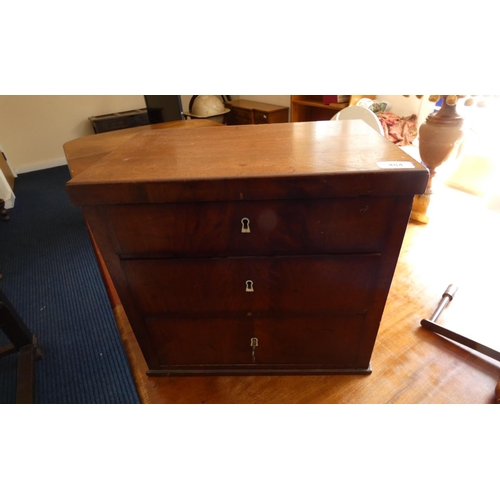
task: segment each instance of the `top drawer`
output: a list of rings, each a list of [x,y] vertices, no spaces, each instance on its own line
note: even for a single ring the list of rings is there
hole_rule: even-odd
[[[237,125],[252,124],[253,120],[252,110],[245,110],[237,108],[232,108],[230,112],[230,124],[239,124]]]
[[[255,110],[253,111],[254,123],[257,124],[265,124],[269,123],[269,114],[270,113],[261,111]]]
[[[359,252],[377,252],[383,248],[385,235],[394,200],[389,197],[358,197],[308,201],[283,201],[141,205],[119,205],[106,207],[109,227],[114,229],[115,250],[117,254],[130,257],[148,254],[158,254],[166,257],[197,256],[280,255]]]
[[[254,123],[257,124],[280,123],[284,123],[288,121],[288,108],[275,111],[265,111],[255,110],[253,111]]]

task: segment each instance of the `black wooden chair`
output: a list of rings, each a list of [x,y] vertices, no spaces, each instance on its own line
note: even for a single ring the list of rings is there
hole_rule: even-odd
[[[35,361],[41,358],[41,350],[38,344],[36,336],[31,333],[8,300],[0,288],[0,327],[11,343],[0,348],[0,358],[11,354],[18,353],[18,362],[17,385],[16,403],[24,404],[34,402],[34,385]],[[4,200],[0,200],[0,217],[5,221],[9,221],[9,216],[5,206]],[[4,276],[0,272],[0,280]]]
[[[37,337],[31,333],[8,300],[2,290],[0,290],[0,328],[10,341],[10,344],[0,348],[0,358],[9,355],[18,353],[17,388],[16,403],[24,404],[29,403],[33,403],[34,399],[35,371],[35,362],[42,357],[41,349],[38,345]]]
[[[0,217],[5,221],[9,220],[9,216],[7,211],[5,208],[5,203],[3,199],[0,199]],[[3,277],[0,270],[0,280]]]

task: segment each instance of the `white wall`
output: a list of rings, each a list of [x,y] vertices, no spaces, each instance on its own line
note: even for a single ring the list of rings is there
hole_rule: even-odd
[[[143,95],[0,95],[0,150],[4,151],[10,166],[17,174],[66,164],[63,148],[65,142],[94,133],[88,117],[142,108],[146,107]],[[188,110],[191,95],[181,95],[183,109]]]
[[[62,145],[67,141],[94,133],[88,117],[115,112],[144,108],[145,104],[143,96],[109,96],[95,95],[91,96],[53,95],[42,96],[38,95],[0,95],[0,144],[12,169],[19,173],[62,165],[66,164]]]

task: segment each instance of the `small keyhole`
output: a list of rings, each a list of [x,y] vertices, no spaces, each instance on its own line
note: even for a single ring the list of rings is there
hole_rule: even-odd
[[[258,339],[256,338],[251,338],[251,342],[250,346],[252,347],[252,362],[255,363],[256,361],[255,353],[255,349],[258,345]]]
[[[246,292],[254,292],[253,283],[253,281],[249,280],[247,280],[246,283]]]
[[[246,217],[241,220],[242,227],[241,232],[244,233],[250,233],[250,220]]]

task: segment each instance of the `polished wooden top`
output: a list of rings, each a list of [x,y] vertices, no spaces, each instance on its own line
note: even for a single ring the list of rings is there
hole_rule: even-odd
[[[91,135],[75,139],[68,142],[63,145],[64,152],[68,161],[68,165],[72,177],[75,177],[83,172],[110,153],[138,134],[148,131],[153,131],[175,129],[187,129],[191,130],[199,128],[220,127],[222,124],[206,119],[198,120],[183,120],[154,124]]]
[[[411,195],[424,192],[428,176],[428,170],[360,120],[294,123],[191,129],[152,130],[139,133],[73,179],[67,187],[74,204],[135,203],[150,203],[195,201],[268,199],[372,195]],[[394,163],[403,162],[412,168],[380,168],[381,161]],[[186,183],[196,182],[196,189]],[[261,181],[262,177],[267,180],[264,186]]]

